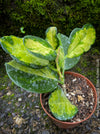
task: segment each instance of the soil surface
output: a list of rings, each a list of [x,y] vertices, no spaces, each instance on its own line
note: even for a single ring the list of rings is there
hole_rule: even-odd
[[[83,77],[76,76],[69,74],[65,74],[65,84],[63,85],[66,90],[66,96],[70,101],[73,105],[77,106],[78,110],[78,111],[74,118],[70,120],[67,121],[70,122],[78,122],[83,120],[87,118],[92,112],[95,104],[95,100],[94,100],[95,98],[93,97],[94,95],[92,88],[91,88],[86,80],[87,79],[81,78]],[[53,116],[49,108],[48,101],[48,100],[50,93],[45,93],[47,94],[43,94],[43,104],[46,109],[49,113],[50,114]]]
[[[0,134],[100,134],[100,111],[99,113],[100,107],[100,102],[98,98],[98,104],[98,105],[95,112],[92,117],[83,123],[82,123],[78,126],[72,129],[62,129],[57,127],[49,118],[44,112],[41,107],[39,98],[39,94],[36,94],[28,92],[16,86],[8,77],[6,73],[4,63],[10,60],[9,55],[3,56],[1,53],[0,58]],[[89,78],[93,83],[98,90],[97,84],[96,86],[97,80],[97,73],[96,75],[97,69],[96,67],[97,61],[100,57],[100,55],[94,54],[91,50],[90,52],[83,55],[80,61],[74,68],[69,71],[72,71],[77,72],[82,74]],[[99,91],[98,93],[98,97],[100,96]]]
[[[66,95],[68,98],[72,103],[73,104],[78,107],[78,112],[75,117],[71,120],[71,122],[75,122],[83,120],[89,116],[93,110],[95,103],[94,105],[95,101],[93,95],[94,97],[94,94],[92,88],[90,87],[85,79],[80,77],[69,75],[66,74],[65,76],[66,82],[65,80],[66,90],[67,90],[66,93],[67,93]]]

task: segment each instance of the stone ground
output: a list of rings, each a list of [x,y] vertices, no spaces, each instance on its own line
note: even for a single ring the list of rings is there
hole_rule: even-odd
[[[63,129],[59,128],[54,124],[53,123],[44,112],[41,107],[39,98],[39,94],[30,93],[16,86],[8,77],[5,71],[4,62],[9,60],[9,56],[5,56],[5,59],[1,54],[0,56],[0,104],[0,134],[100,134],[100,114],[99,112],[100,108],[98,104],[98,106],[95,112],[91,118],[78,126],[72,129]],[[71,71],[74,71],[82,74],[88,77],[93,83],[96,87],[97,80],[96,78],[97,76],[96,71],[97,73],[96,63],[100,56],[97,50],[95,49],[91,51],[82,56],[82,57],[80,61]],[[100,104],[99,100],[98,103],[99,105]],[[100,93],[98,96],[99,97]]]

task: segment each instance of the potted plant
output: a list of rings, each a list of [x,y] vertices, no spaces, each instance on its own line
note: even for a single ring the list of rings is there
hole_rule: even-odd
[[[21,38],[11,35],[0,38],[0,42],[3,49],[6,52],[11,56],[13,60],[5,64],[7,73],[10,78],[15,84],[24,89],[31,92],[37,93],[41,93],[40,98],[41,104],[44,110],[54,121],[59,127],[66,128],[74,127],[75,126],[87,119],[92,115],[95,110],[97,101],[96,90],[92,83],[85,77],[79,74],[72,72],[65,72],[72,68],[76,64],[77,64],[80,59],[80,57],[83,53],[88,51],[94,42],[96,37],[95,30],[91,24],[86,24],[81,28],[75,28],[71,33],[69,37],[57,32],[57,27],[49,27],[46,31],[46,38],[45,40],[39,37],[28,35]],[[83,107],[85,108],[85,102],[87,105],[87,107],[92,107],[87,111],[86,116],[84,110],[82,111]],[[83,114],[82,120],[78,118]],[[79,112],[80,116],[77,116]],[[48,110],[45,109],[47,106]],[[67,92],[69,90],[70,94]],[[91,103],[92,100],[92,105]]]

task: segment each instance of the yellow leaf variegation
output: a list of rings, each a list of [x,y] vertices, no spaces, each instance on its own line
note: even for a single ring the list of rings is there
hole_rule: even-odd
[[[46,31],[46,38],[47,42],[51,45],[54,50],[56,49],[58,45],[57,32],[57,28],[55,27],[49,27]]]
[[[28,91],[30,91],[36,93],[43,93],[52,91],[57,87],[58,83],[58,74],[50,69],[51,68],[46,67],[39,69],[35,69],[28,67],[25,66],[13,60],[14,61],[11,61],[5,64],[6,68],[6,71],[11,80],[18,86]]]
[[[45,40],[39,37],[35,36],[28,35],[21,38],[12,35],[8,36],[1,37],[0,40],[1,47],[2,47],[4,51],[8,53],[13,59],[13,60],[5,64],[6,68],[6,71],[11,80],[18,86],[28,91],[36,93],[43,93],[52,92],[49,97],[48,101],[49,107],[54,117],[58,119],[63,121],[72,119],[78,111],[78,108],[69,101],[61,88],[58,83],[63,84],[64,84],[65,80],[64,78],[65,70],[71,69],[79,60],[81,55],[89,50],[91,46],[94,42],[96,37],[96,33],[94,28],[91,24],[87,24],[80,28],[75,28],[71,33],[69,37],[66,36],[60,33],[57,34],[57,29],[55,26],[49,27],[46,31],[46,38]]]
[[[62,120],[68,120],[73,118],[77,112],[78,110],[76,106],[71,104],[72,103],[68,100],[63,91],[60,87],[56,87],[58,88],[53,92],[51,94],[49,98],[49,107],[52,113],[57,119]]]
[[[11,55],[11,57],[19,62],[20,62],[33,67],[38,66],[45,66],[49,64],[49,61],[35,56],[33,55],[29,52],[28,52],[23,43],[23,38],[19,38],[15,36],[11,35],[12,36],[5,36],[1,38],[0,37],[0,42],[2,47],[5,51]]]
[[[24,44],[28,51],[30,52],[34,55],[40,58],[46,59],[52,61],[53,59],[54,61],[56,57],[56,53],[55,50],[53,50],[49,43],[41,38],[39,37],[28,35],[29,36],[25,36],[24,39]]]
[[[46,67],[39,69],[35,69],[28,67],[25,66],[19,63],[14,60],[11,61],[5,64],[8,64],[14,68],[24,72],[27,73],[36,75],[48,78],[52,79],[57,80],[57,76],[53,73],[55,72],[51,72],[51,70],[47,67]]]
[[[91,24],[87,24],[85,25],[81,28],[75,28],[71,33],[69,38],[70,40],[70,45],[68,49],[68,52],[67,57],[70,58],[76,57],[79,56],[85,52],[87,52],[90,48],[91,46],[94,42],[96,37],[96,33],[95,30]]]

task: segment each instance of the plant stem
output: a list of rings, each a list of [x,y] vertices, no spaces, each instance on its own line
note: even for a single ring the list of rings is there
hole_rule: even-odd
[[[64,93],[66,96],[66,85],[64,84],[62,85]]]
[[[61,82],[64,83],[64,76],[62,72],[61,74],[61,70],[58,63],[58,59],[60,54],[60,47],[58,50],[56,61],[56,65],[58,73],[60,77]]]

